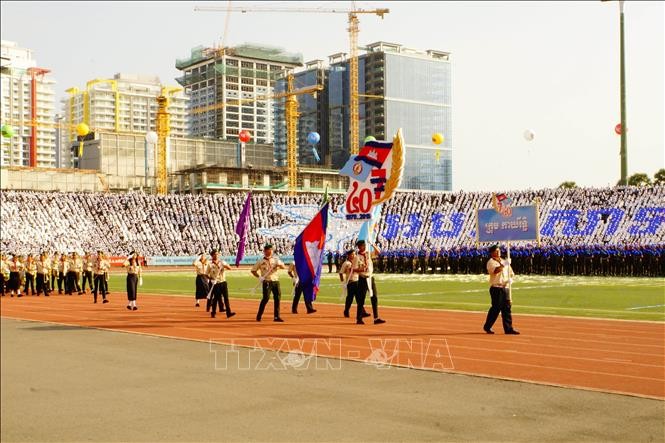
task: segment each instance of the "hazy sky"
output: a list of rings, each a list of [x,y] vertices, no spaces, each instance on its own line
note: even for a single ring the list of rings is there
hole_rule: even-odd
[[[382,40],[421,50],[432,49],[450,51],[453,69],[453,190],[506,190],[557,186],[569,179],[582,186],[613,186],[620,176],[619,139],[613,129],[620,120],[619,101],[619,2],[383,2],[355,2],[358,8],[390,7],[384,21],[373,15],[360,15],[360,45]],[[118,72],[158,75],[165,84],[175,84],[175,59],[188,57],[191,47],[219,43],[224,33],[225,12],[194,12],[194,5],[226,6],[228,2],[1,2],[1,37],[33,50],[39,66],[51,69],[59,97],[65,97],[65,89],[99,77],[109,78]],[[625,2],[628,145],[628,173],[644,172],[651,176],[665,165],[664,128],[664,100],[665,10],[663,2]],[[231,13],[226,42],[229,46],[246,42],[267,44],[303,54],[304,60],[323,59],[336,52],[348,52],[347,14],[301,13]],[[351,8],[352,2],[254,2],[255,5]],[[530,143],[522,137],[527,128],[537,135]],[[245,0],[231,5],[249,5]]]

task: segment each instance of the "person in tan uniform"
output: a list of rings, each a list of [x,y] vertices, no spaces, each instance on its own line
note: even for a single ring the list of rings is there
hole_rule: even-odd
[[[72,252],[70,257],[68,261],[67,283],[65,293],[71,296],[74,291],[77,291],[79,296],[83,294],[81,290],[80,282],[80,278],[83,268],[83,262],[81,258],[77,252]]]
[[[5,296],[6,285],[8,284],[10,271],[9,270],[9,263],[5,254],[0,253],[0,290],[3,297]]]
[[[340,280],[343,284],[346,290],[346,296],[344,310],[344,317],[350,317],[350,309],[354,299],[355,298],[357,305],[356,324],[364,324],[363,318],[364,316],[364,302],[365,294],[361,294],[359,291],[359,269],[356,267],[358,262],[355,250],[352,249],[346,252],[346,259],[342,264],[339,273]]]
[[[209,283],[211,287],[210,292],[211,305],[212,309],[210,317],[215,318],[216,314],[216,307],[219,306],[221,313],[224,306],[225,308],[227,318],[237,315],[230,308],[228,292],[228,288],[225,276],[225,271],[232,269],[230,265],[219,258],[218,251],[214,250],[211,253],[211,260],[208,267],[208,273]],[[222,307],[222,297],[224,302]]]
[[[197,259],[193,263],[196,273],[195,288],[196,286],[195,295],[195,306],[199,308],[199,300],[206,299],[210,288],[208,282],[208,270],[209,264],[207,259],[205,253],[201,253]],[[206,305],[206,312],[210,311],[210,299],[208,298]]]
[[[494,245],[489,248],[490,258],[486,264],[486,268],[489,275],[489,290],[491,298],[491,306],[488,311],[485,323],[482,329],[488,334],[494,334],[492,327],[501,312],[502,324],[505,334],[512,335],[519,335],[520,333],[513,328],[511,308],[512,302],[508,288],[512,278],[515,276],[508,260],[501,260],[501,251],[498,245]]]
[[[68,275],[69,271],[69,260],[66,254],[63,253],[60,257],[57,269],[58,271],[58,278],[57,282],[58,286],[58,293],[63,295],[63,289],[65,294],[70,294],[69,287]]]
[[[51,261],[50,265],[51,271],[49,278],[50,282],[49,291],[55,291],[57,276],[58,278],[58,269],[60,257],[60,253],[54,253],[52,257],[51,256]]]
[[[11,260],[8,264],[9,270],[9,276],[8,289],[10,292],[10,296],[13,298],[16,292],[18,297],[22,297],[21,290],[21,279],[20,275],[24,268],[22,263],[19,258],[18,254],[14,254]]]
[[[256,320],[261,321],[262,316],[270,297],[270,293],[273,293],[274,309],[274,322],[283,322],[280,316],[280,305],[281,293],[279,279],[277,272],[281,269],[287,268],[282,261],[277,257],[273,255],[273,246],[267,243],[264,247],[264,257],[257,261],[251,270],[252,274],[259,279],[259,283],[262,287],[262,292],[263,296],[257,313]]]
[[[292,307],[292,313],[297,315],[298,311],[297,310],[299,302],[303,292],[299,279],[295,265],[293,262],[288,265],[288,274],[292,279],[293,285],[294,287]],[[314,308],[312,302],[303,297],[306,309],[308,314],[312,314],[318,311]]]
[[[124,265],[127,269],[126,285],[128,302],[127,309],[135,311],[138,309],[136,305],[137,295],[137,290],[139,282],[142,278],[142,271],[138,256],[138,254],[133,250],[128,259],[124,263]]]
[[[45,293],[43,295],[49,297],[48,288],[48,278],[51,273],[50,264],[51,264],[50,260],[45,252],[40,255],[40,259],[36,263],[36,287],[38,297],[41,292]]]
[[[103,303],[108,303],[109,301],[106,297],[107,293],[106,286],[107,285],[106,278],[107,273],[110,268],[110,262],[102,251],[98,251],[94,267],[94,290],[93,288],[94,303],[97,303],[98,293],[101,292]]]
[[[89,252],[86,252],[82,259],[82,266],[83,264],[82,273],[82,292],[86,294],[86,282],[88,282],[91,293],[93,290],[93,271],[95,264],[95,260]]]
[[[25,277],[24,293],[28,296],[28,290],[30,287],[30,295],[36,295],[35,286],[35,280],[37,268],[37,264],[32,254],[28,254],[27,258],[24,265]]]
[[[371,255],[368,250],[367,252],[365,240],[359,240],[355,243],[358,248],[357,259],[358,257],[359,281],[359,292],[361,295],[361,299],[364,299],[367,293],[370,292],[370,299],[372,307],[374,319],[374,324],[380,324],[385,323],[385,320],[379,318],[378,309],[378,295],[373,274],[373,264]]]

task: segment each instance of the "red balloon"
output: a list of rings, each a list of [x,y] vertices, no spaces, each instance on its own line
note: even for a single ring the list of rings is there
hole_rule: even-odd
[[[622,133],[622,128],[621,123],[620,123],[616,125],[614,130],[616,134],[621,135]]]
[[[248,142],[251,138],[251,137],[250,133],[246,130],[241,130],[239,133],[239,140],[244,143]]]

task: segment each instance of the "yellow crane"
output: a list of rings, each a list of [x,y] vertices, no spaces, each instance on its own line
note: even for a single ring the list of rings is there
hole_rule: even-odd
[[[158,106],[156,124],[156,132],[158,137],[157,146],[157,159],[155,183],[156,191],[158,195],[166,195],[168,191],[167,162],[166,158],[167,146],[167,141],[170,131],[170,115],[168,112],[168,107],[170,103],[169,99],[172,94],[182,91],[182,88],[174,87],[162,86],[160,95],[157,98]]]
[[[286,12],[317,13],[343,13],[348,14],[350,50],[350,149],[352,154],[357,154],[359,149],[359,123],[358,80],[358,44],[359,23],[358,14],[373,14],[377,15],[383,19],[385,14],[389,13],[389,9],[385,8],[373,9],[341,9],[319,8],[298,8],[276,7],[260,8],[262,7],[228,6],[226,7],[198,6],[193,9],[196,11],[223,11],[227,12],[227,17],[229,12]]]
[[[260,95],[251,98],[230,100],[224,103],[219,103],[211,105],[194,108],[191,112],[195,114],[222,108],[228,106],[234,106],[261,100],[285,99],[285,115],[287,139],[287,165],[289,188],[289,195],[295,195],[297,188],[297,161],[296,157],[297,149],[297,120],[299,116],[298,107],[299,105],[296,96],[304,94],[310,94],[314,95],[318,92],[324,89],[322,85],[314,85],[301,88],[294,90],[294,77],[293,73],[288,73],[286,77],[287,89],[285,92]]]

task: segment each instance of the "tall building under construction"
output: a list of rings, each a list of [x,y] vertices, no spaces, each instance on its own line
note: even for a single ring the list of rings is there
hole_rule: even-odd
[[[302,55],[298,54],[288,53],[281,49],[262,45],[244,44],[233,47],[217,48],[196,47],[192,49],[190,57],[176,60],[175,67],[184,73],[177,80],[185,89],[190,98],[189,111],[191,118],[189,130],[191,136],[228,140],[236,140],[241,129],[248,130],[254,143],[273,143],[274,135],[273,99],[269,97],[274,91],[275,81],[283,72],[302,65]]]
[[[376,42],[366,46],[358,61],[359,127],[359,139],[361,143],[368,135],[380,140],[392,140],[398,129],[402,129],[406,146],[404,172],[401,189],[452,191],[452,139],[451,68],[450,53],[436,50],[418,51],[394,43]],[[300,117],[298,123],[298,164],[302,166],[315,166],[339,170],[348,159],[350,151],[350,100],[349,59],[346,53],[329,55],[327,67],[319,59],[306,64],[304,69],[294,73],[295,88],[320,84],[326,89],[315,98],[310,95],[298,95]],[[275,140],[275,157],[282,166],[286,157],[286,137],[278,136]],[[285,126],[283,109],[276,107],[276,134],[281,134]],[[320,134],[322,140],[315,146],[307,144],[307,134],[315,131]],[[436,146],[432,141],[432,134],[443,134],[444,142]],[[280,91],[285,88],[283,81],[277,86]]]

